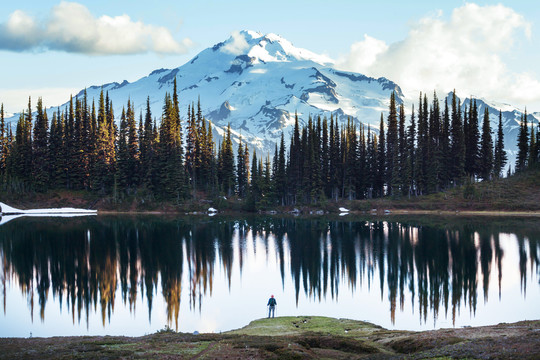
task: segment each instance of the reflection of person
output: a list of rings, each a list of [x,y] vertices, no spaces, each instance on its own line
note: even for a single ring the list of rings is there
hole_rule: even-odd
[[[277,305],[277,301],[275,300],[274,295],[271,295],[270,299],[268,301],[267,305],[269,308],[268,318],[270,318],[270,316],[274,317],[275,307]]]

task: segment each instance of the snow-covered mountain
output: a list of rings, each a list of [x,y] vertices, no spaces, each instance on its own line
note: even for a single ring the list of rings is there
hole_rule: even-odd
[[[166,92],[173,92],[173,79],[177,79],[181,112],[181,116],[186,117],[188,105],[200,98],[203,115],[213,123],[216,137],[221,134],[229,123],[237,140],[240,136],[259,152],[271,152],[283,132],[288,140],[294,124],[294,116],[297,111],[301,123],[306,123],[309,117],[336,115],[342,124],[350,116],[354,121],[378,127],[381,112],[387,114],[390,94],[395,90],[398,103],[407,102],[399,86],[386,78],[372,78],[356,73],[336,70],[331,59],[294,46],[289,41],[275,34],[263,34],[251,31],[243,31],[234,34],[227,40],[204,50],[187,63],[175,69],[159,69],[132,83],[125,81],[93,86],[86,89],[89,99],[98,99],[101,88],[108,93],[113,102],[115,114],[119,116],[128,99],[135,103],[136,113],[145,109],[147,96],[149,96],[153,115],[159,121]],[[508,105],[491,103],[484,100],[477,100],[482,115],[484,106],[489,106],[493,128],[497,125],[499,108],[503,110],[506,137],[505,142],[508,150],[514,151],[520,111]],[[538,121],[534,117],[530,115],[529,120]],[[468,100],[464,99],[462,104],[467,104]],[[82,91],[76,96],[82,96]]]
[[[272,151],[283,131],[287,139],[294,124],[295,111],[302,123],[307,123],[308,117],[337,115],[341,122],[346,122],[348,115],[358,122],[369,123],[378,126],[381,112],[387,111],[390,94],[395,91],[401,103],[403,95],[398,85],[385,78],[374,79],[360,74],[335,70],[331,59],[293,46],[289,41],[275,34],[264,35],[253,31],[243,31],[233,35],[227,40],[204,50],[187,63],[175,69],[159,69],[132,83],[125,81],[93,86],[86,89],[89,99],[98,99],[102,87],[113,101],[115,116],[119,116],[128,99],[135,103],[136,113],[145,109],[147,96],[150,96],[152,113],[159,121],[166,92],[173,93],[173,81],[176,76],[179,95],[181,115],[186,117],[188,105],[200,98],[203,115],[212,121],[218,136],[229,123],[236,137],[240,136],[262,152]],[[82,96],[82,91],[76,96]]]

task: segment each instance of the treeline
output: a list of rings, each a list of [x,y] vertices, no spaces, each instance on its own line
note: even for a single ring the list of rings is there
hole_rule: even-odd
[[[241,138],[235,152],[229,126],[219,144],[214,143],[211,123],[202,116],[200,102],[188,106],[187,118],[181,121],[176,83],[174,79],[173,94],[166,94],[159,126],[153,117],[148,97],[145,114],[141,113],[137,122],[133,104],[129,99],[120,116],[119,128],[116,124],[112,102],[102,90],[97,104],[88,101],[86,92],[79,98],[71,98],[66,108],[54,111],[50,122],[39,98],[34,119],[30,99],[27,110],[21,113],[14,133],[4,123],[3,105],[0,111],[0,185],[3,191],[21,193],[54,189],[87,190],[119,199],[134,194],[179,202],[204,194],[208,197],[236,195],[247,199],[252,208],[280,204],[315,203],[330,199],[362,199],[386,196],[415,196],[436,192],[470,181],[486,180],[500,176],[507,162],[502,129],[502,115],[500,111],[497,135],[493,137],[487,107],[481,117],[474,99],[463,107],[454,92],[450,106],[446,100],[442,109],[436,93],[430,103],[425,94],[420,96],[417,110],[413,107],[408,122],[403,104],[398,104],[395,95],[391,95],[386,125],[382,113],[378,131],[350,121],[340,127],[337,118],[309,118],[308,123],[301,127],[296,115],[294,130],[286,148],[284,135],[276,146],[272,160],[269,156],[258,158],[256,153],[250,156],[248,147]],[[522,171],[539,163],[540,129],[528,128],[525,112],[518,141],[519,150],[515,170]]]

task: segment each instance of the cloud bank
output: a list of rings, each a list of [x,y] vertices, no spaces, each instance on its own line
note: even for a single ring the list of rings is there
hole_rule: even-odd
[[[244,50],[246,50],[249,46],[244,36],[238,31],[233,31],[230,40],[223,46],[222,51],[229,53],[233,55],[238,55],[242,54]]]
[[[187,37],[181,41],[175,40],[170,31],[163,27],[144,24],[140,21],[132,21],[128,15],[123,15],[112,17],[105,15],[95,18],[85,6],[72,2],[62,2],[53,8],[45,19],[37,19],[19,10],[11,13],[7,21],[0,24],[0,49],[14,51],[40,51],[53,50],[93,55],[134,54],[152,52],[163,54],[185,54],[193,43]]]
[[[366,35],[363,40],[352,45],[349,54],[339,59],[336,66],[342,69],[354,71],[377,77],[383,76],[395,81],[411,96],[414,92],[435,90],[447,92],[455,89],[466,96],[472,94],[492,99],[502,99],[523,104],[540,101],[540,82],[529,73],[517,73],[510,70],[503,60],[503,55],[509,51],[518,39],[524,35],[528,40],[531,35],[531,26],[522,16],[511,9],[502,5],[490,6],[481,6],[470,4],[454,9],[449,20],[443,20],[440,12],[437,16],[426,17],[411,26],[407,35],[403,41],[389,44]]]

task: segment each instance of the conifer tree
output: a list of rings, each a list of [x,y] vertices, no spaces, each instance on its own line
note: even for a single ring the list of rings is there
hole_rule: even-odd
[[[427,192],[429,159],[428,157],[429,153],[429,130],[428,123],[427,106],[425,106],[422,97],[420,93],[418,115],[418,133],[416,157],[416,167],[414,170],[416,177],[415,181],[417,192],[417,194],[424,194]]]
[[[527,120],[527,113],[525,110],[525,116],[521,115],[520,127],[520,131],[518,135],[518,152],[516,160],[515,171],[518,172],[524,171],[528,165],[527,163],[529,147],[529,138]]]
[[[30,188],[33,161],[32,130],[32,121],[31,98],[29,97],[27,112],[22,112],[17,125],[16,132],[15,143],[16,147],[13,153],[14,155],[14,162],[16,171],[15,174],[17,179],[23,190]]]
[[[121,116],[120,127],[117,150],[117,170],[116,183],[118,191],[122,193],[126,192],[128,190],[130,173],[128,164],[129,160],[129,154],[127,142],[127,129],[128,125],[127,125],[125,108],[123,108]],[[128,104],[129,107],[129,101]]]
[[[5,131],[4,107],[2,102],[0,106],[0,190],[5,182],[6,167],[7,149],[6,145],[7,141]]]
[[[329,155],[330,157],[329,148],[329,143],[328,122],[326,116],[323,118],[322,127],[321,154],[321,178],[322,186],[326,195],[328,197],[330,192],[329,181],[330,178],[329,173]]]
[[[298,193],[301,188],[302,184],[301,173],[302,175],[302,159],[303,157],[301,144],[300,139],[300,133],[298,117],[297,113],[295,113],[295,122],[293,132],[289,149],[289,159],[288,174],[289,186],[291,194],[292,199],[292,203],[295,204],[297,200]]]
[[[185,163],[190,182],[191,182],[195,188],[197,183],[196,174],[196,166],[198,156],[197,152],[198,132],[194,106],[190,107],[188,104],[187,134],[186,139],[186,161]]]
[[[343,150],[344,152],[344,186],[345,190],[343,196],[348,198],[349,200],[353,200],[356,196],[355,192],[356,188],[357,175],[355,171],[357,167],[357,151],[358,146],[357,144],[356,127],[349,117],[343,138],[344,142]]]
[[[12,176],[12,181],[11,185],[15,187],[17,191],[25,191],[29,189],[31,181],[32,167],[32,141],[31,134],[32,130],[31,125],[32,121],[31,106],[31,101],[29,98],[29,115],[23,111],[20,115],[16,128],[15,141],[12,152],[11,152],[9,161],[12,165],[10,168]]]
[[[415,173],[416,165],[416,127],[414,105],[412,105],[411,118],[409,126],[407,132],[407,160],[405,173],[405,177],[407,181],[407,192],[409,197],[414,194],[416,194],[416,171]]]
[[[385,195],[384,191],[386,168],[386,153],[385,155],[386,148],[384,124],[383,118],[383,114],[381,113],[380,123],[379,128],[379,132],[377,154],[377,169],[375,181],[375,190],[376,196],[381,197]]]
[[[336,119],[334,124],[334,120],[332,114],[330,120],[329,153],[329,179],[331,191],[331,198],[336,201],[338,200],[340,184],[339,186],[339,174],[341,170],[340,151],[340,143],[339,128],[338,123]]]
[[[49,142],[50,170],[50,175],[49,175],[51,187],[62,187],[66,185],[63,183],[64,159],[64,139],[63,116],[59,110],[53,113],[53,117],[51,123]]]
[[[366,196],[368,184],[367,183],[367,174],[366,170],[367,154],[366,145],[365,130],[363,125],[360,125],[360,131],[358,145],[358,154],[356,172],[356,187],[355,191],[356,193],[356,197],[363,200]]]
[[[321,131],[322,129],[320,116],[318,115],[316,125],[314,122],[309,132],[310,154],[311,170],[310,175],[312,188],[311,189],[310,197],[312,202],[316,202],[320,200],[324,193],[323,188],[322,177],[321,148]],[[354,171],[354,164],[352,164],[352,171]]]
[[[94,165],[92,185],[95,190],[105,194],[108,191],[111,184],[111,178],[113,167],[112,168],[113,162],[110,146],[110,136],[111,127],[109,126],[108,113],[109,103],[104,97],[103,90],[101,90],[98,105],[97,128],[96,159]],[[71,110],[72,106],[70,104],[70,114],[68,117],[68,147],[72,149],[75,147],[72,136],[73,122],[71,119]],[[71,186],[69,182],[67,186]]]
[[[261,178],[260,180],[261,174],[256,154],[256,151],[253,152],[251,167],[250,191],[251,198],[254,204],[259,202],[262,195],[261,188]]]
[[[128,179],[127,185],[130,192],[134,190],[139,183],[139,162],[140,158],[139,149],[138,143],[139,143],[136,123],[135,118],[134,104],[128,100],[126,115],[126,123],[127,127],[126,131],[127,139],[127,169],[129,174],[132,174]]]
[[[161,125],[159,131],[158,161],[157,162],[158,166],[156,174],[158,178],[159,189],[163,196],[178,201],[185,196],[186,185],[184,176],[185,172],[181,134],[181,125],[178,110],[178,103],[176,91],[171,98],[170,94],[166,94],[165,99]]]
[[[489,111],[486,106],[484,113],[482,128],[482,133],[480,151],[480,167],[479,165],[480,175],[483,180],[490,180],[493,170],[493,148],[492,133],[490,125],[489,116]]]
[[[405,120],[405,115],[404,104],[402,103],[399,107],[399,123],[398,138],[399,150],[398,161],[399,163],[398,182],[400,190],[400,194],[407,195],[408,188],[408,184],[406,172],[408,157],[407,142]]]
[[[49,156],[48,152],[49,148],[48,139],[48,122],[47,115],[43,108],[42,99],[38,97],[36,118],[33,133],[33,167],[32,180],[37,190],[42,191],[46,190],[49,184]]]
[[[444,110],[439,143],[440,153],[440,164],[439,183],[442,189],[447,188],[450,183],[451,179],[452,160],[450,152],[450,117],[448,105],[448,101],[445,101],[445,106]]]
[[[399,185],[399,154],[398,131],[398,124],[396,103],[395,96],[395,92],[392,92],[390,99],[390,103],[388,119],[388,127],[386,141],[386,179],[385,181],[388,185],[388,194],[393,195],[397,192]]]
[[[479,141],[480,137],[479,130],[478,112],[476,100],[471,98],[469,104],[468,123],[464,133],[465,137],[465,171],[471,179],[480,174],[481,163]]]
[[[534,130],[534,125],[531,121],[530,136],[529,135],[530,140],[529,150],[528,167],[532,168],[536,166],[538,158],[538,148],[537,137]]]
[[[428,153],[427,158],[427,162],[429,165],[427,168],[427,191],[431,193],[439,190],[439,175],[442,170],[440,162],[442,154],[440,152],[439,139],[440,141],[440,108],[438,99],[434,91],[433,101],[429,111],[428,134],[428,144],[427,149]],[[427,114],[427,96],[424,94],[424,113]]]
[[[155,157],[156,153],[154,132],[150,104],[150,99],[148,96],[147,98],[142,135],[139,139],[140,145],[140,161],[142,182],[147,189],[154,190],[154,180],[153,182],[154,175],[152,170],[154,169]]]
[[[368,136],[367,141],[367,149],[366,172],[366,182],[368,185],[367,194],[367,198],[370,199],[377,196],[376,182],[378,169],[377,149],[378,147],[377,141],[377,137],[371,133],[370,125],[367,132]]]
[[[494,157],[494,173],[495,177],[499,177],[503,168],[504,168],[507,162],[507,157],[506,152],[504,149],[504,138],[502,120],[502,113],[500,110],[499,115],[499,120],[497,134],[497,141],[495,146]]]
[[[238,195],[243,198],[246,194],[248,183],[247,170],[245,164],[245,158],[244,147],[242,143],[242,139],[240,136],[239,143],[237,153],[237,173]]]
[[[465,149],[463,127],[461,115],[461,100],[457,104],[455,89],[452,96],[452,112],[451,116],[450,139],[451,158],[452,172],[451,170],[452,178],[452,183],[455,185],[460,183],[464,175],[465,159]]]
[[[218,175],[219,182],[221,187],[227,196],[231,196],[235,190],[236,184],[234,157],[231,138],[230,123],[227,128],[226,134],[223,138],[223,142],[221,147],[220,156]]]
[[[275,170],[273,173],[274,177],[273,181],[275,187],[274,192],[278,200],[281,205],[285,205],[286,191],[286,175],[285,152],[285,147],[284,136],[282,132],[279,149],[277,153],[276,163]]]

